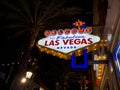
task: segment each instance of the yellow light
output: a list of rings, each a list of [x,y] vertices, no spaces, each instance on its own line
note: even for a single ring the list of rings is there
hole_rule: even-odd
[[[61,53],[58,53],[59,56]]]
[[[41,48],[41,52],[45,51],[44,50],[44,48]]]
[[[99,65],[99,69],[103,68],[101,67],[103,66]]]
[[[56,56],[56,53],[54,51],[53,56]]]
[[[46,51],[47,51],[47,48],[43,49]]]
[[[96,47],[97,45],[98,44],[93,45]]]
[[[99,73],[98,76],[99,77],[103,74],[101,73]]]
[[[62,54],[58,57],[62,58],[63,55]]]
[[[51,50],[52,53],[55,51]]]
[[[62,58],[67,59],[67,56],[65,55],[62,56],[64,57]]]
[[[49,54],[49,51],[47,51],[47,54]]]
[[[106,43],[108,40],[105,40]]]
[[[102,69],[99,69],[98,71],[99,73],[102,72]]]
[[[26,78],[23,77],[21,80],[21,83],[25,83],[27,81]]]
[[[103,56],[104,61],[106,58],[106,56]]]
[[[79,53],[78,56],[81,56],[81,53]]]
[[[81,50],[78,50],[78,52],[79,54]]]
[[[99,76],[98,79],[99,79],[103,78]]]
[[[72,55],[72,53],[69,54]]]
[[[89,49],[89,47],[86,47],[86,49]]]

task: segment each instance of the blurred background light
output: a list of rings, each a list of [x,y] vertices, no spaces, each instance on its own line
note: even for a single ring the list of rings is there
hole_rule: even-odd
[[[26,74],[26,78],[30,79],[32,77],[33,73],[29,71],[27,71]]]
[[[26,81],[27,81],[25,77],[24,76],[21,80],[21,83],[26,83]]]

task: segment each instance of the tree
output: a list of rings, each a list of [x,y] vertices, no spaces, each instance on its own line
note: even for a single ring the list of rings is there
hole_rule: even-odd
[[[1,12],[2,24],[2,29],[5,29],[5,27],[8,31],[8,29],[15,30],[13,35],[13,39],[14,38],[20,37],[19,36],[24,34],[28,35],[27,38],[27,42],[24,43],[27,44],[27,50],[31,51],[32,47],[35,45],[36,39],[40,33],[41,36],[45,29],[53,28],[57,27],[58,28],[64,27],[64,29],[67,24],[68,26],[69,21],[64,21],[66,20],[62,19],[62,16],[68,16],[77,14],[81,12],[81,9],[77,7],[68,7],[64,5],[67,5],[67,0],[62,1],[60,0],[7,0],[3,0],[1,8],[2,8],[0,14]]]
[[[23,38],[27,38],[24,41],[24,46],[23,44],[24,50],[24,56],[21,61],[23,65],[21,65],[23,70],[25,70],[27,66],[27,60],[31,59],[32,58],[31,55],[32,48],[36,45],[37,39],[39,37],[43,37],[43,34],[44,30],[48,29],[57,28],[64,28],[67,26],[69,26],[69,21],[66,20],[66,16],[67,17],[77,14],[81,13],[81,8],[75,7],[69,7],[69,4],[67,7],[67,3],[69,0],[32,0],[1,0],[0,11],[0,20],[3,22],[0,22],[1,27],[1,31],[2,29],[4,33],[8,33],[10,40],[11,38],[17,40],[17,38],[24,36],[26,36]],[[71,22],[70,23],[71,25]]]

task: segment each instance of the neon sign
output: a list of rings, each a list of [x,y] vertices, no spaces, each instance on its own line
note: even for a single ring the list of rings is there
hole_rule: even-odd
[[[115,62],[118,70],[119,76],[120,78],[120,60],[119,62],[120,56],[119,58],[120,50],[120,42],[119,42],[114,54]]]
[[[92,30],[92,28],[90,27],[85,27],[87,28],[82,29],[84,28],[76,29],[77,28],[72,29],[68,29],[62,30],[63,29],[55,30],[51,30],[53,31],[47,30],[46,30],[44,34],[45,34],[46,37],[42,39],[41,38],[38,42],[38,45],[49,48],[49,49],[53,49],[53,50],[61,52],[66,54],[72,52],[81,48],[83,48],[92,44],[96,43],[100,41],[100,38],[98,36],[92,35],[90,34]]]
[[[88,61],[87,50],[85,49],[83,50],[84,60],[84,64],[80,65],[76,65],[75,60],[75,54],[73,53],[71,57],[71,67],[74,68],[88,68]]]

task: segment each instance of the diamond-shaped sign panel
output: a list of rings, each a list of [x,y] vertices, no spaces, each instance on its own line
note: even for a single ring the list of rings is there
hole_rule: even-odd
[[[94,44],[100,41],[100,38],[97,36],[86,33],[81,34],[77,33],[75,34],[69,33],[71,34],[66,34],[58,35],[58,34],[50,36],[44,38],[39,40],[38,43],[38,45],[51,49],[55,50],[59,52],[65,53],[66,54],[77,50],[81,48],[83,48],[90,45]]]

